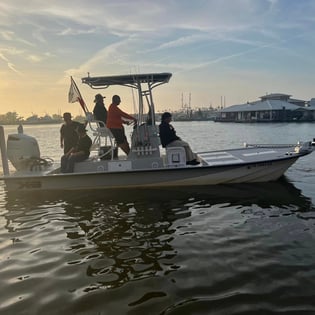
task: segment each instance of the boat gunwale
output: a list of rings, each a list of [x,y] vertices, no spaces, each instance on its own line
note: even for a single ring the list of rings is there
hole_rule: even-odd
[[[302,156],[310,154],[312,152],[304,152],[302,153],[295,153],[295,155],[289,155],[285,157],[277,158],[261,161],[253,161],[241,163],[236,163],[217,165],[202,165],[186,167],[169,167],[154,169],[142,169],[119,171],[91,172],[85,172],[63,173],[51,173],[43,175],[44,174],[30,175],[25,176],[15,175],[7,175],[0,177],[0,180],[20,179],[33,178],[31,179],[54,177],[62,177],[85,176],[90,175],[94,176],[105,175],[112,175],[140,173],[150,172],[148,173],[159,172],[176,172],[180,171],[189,172],[193,172],[191,171],[219,168],[217,169],[224,168],[238,167],[240,168],[246,166],[256,165],[274,162],[278,162],[286,160],[297,159]]]

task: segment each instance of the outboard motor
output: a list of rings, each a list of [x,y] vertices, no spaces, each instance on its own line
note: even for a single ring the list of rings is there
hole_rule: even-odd
[[[34,161],[40,159],[40,153],[39,146],[37,140],[33,137],[26,135],[22,133],[17,133],[19,134],[14,134],[8,135],[7,146],[7,155],[9,160],[16,169],[17,170],[27,170]]]

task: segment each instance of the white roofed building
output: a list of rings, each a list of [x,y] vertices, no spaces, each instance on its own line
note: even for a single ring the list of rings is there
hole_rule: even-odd
[[[305,100],[292,99],[291,95],[276,93],[269,94],[260,97],[261,100],[252,102],[248,102],[244,104],[234,105],[220,110],[217,117],[216,121],[229,122],[273,122],[304,121],[315,121],[315,99],[313,99],[309,102],[303,101]],[[309,105],[312,103],[313,106]]]

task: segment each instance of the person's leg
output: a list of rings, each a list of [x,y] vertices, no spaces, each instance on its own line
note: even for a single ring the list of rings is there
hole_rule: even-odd
[[[128,155],[130,151],[129,143],[127,141],[123,141],[125,142],[118,144],[118,148],[119,146],[127,156]]]
[[[61,170],[59,170],[63,173],[65,173],[67,168],[67,164],[68,156],[64,155],[61,157]]]
[[[74,167],[76,162],[80,162],[85,160],[88,158],[84,155],[80,155],[78,156],[70,156],[68,160],[66,172],[69,173],[73,173],[74,171]]]
[[[191,161],[196,159],[196,154],[192,152],[192,151],[188,143],[184,141],[181,140],[183,146],[185,150],[186,154],[187,161]]]
[[[110,129],[116,141],[117,146],[122,149],[123,152],[127,155],[129,154],[130,150],[129,144],[125,135],[124,129]]]
[[[176,140],[167,146],[177,147],[175,146],[182,147],[185,149],[186,157],[187,162],[194,160],[196,160],[196,154],[192,152],[192,151],[188,143],[182,140]]]
[[[68,158],[68,161],[66,169],[66,173],[72,173],[74,170],[74,165],[76,161],[76,157],[72,155]]]

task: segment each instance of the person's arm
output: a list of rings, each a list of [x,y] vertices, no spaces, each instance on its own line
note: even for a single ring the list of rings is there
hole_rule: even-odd
[[[60,147],[63,148],[64,146],[64,142],[63,127],[65,125],[62,125],[60,129]]]
[[[159,136],[161,141],[162,147],[165,147],[168,143],[168,137],[167,126],[164,125],[166,124],[161,124],[159,127]]]
[[[85,153],[85,151],[81,150],[83,151],[71,152],[70,155],[73,156],[78,156],[86,154]]]
[[[72,154],[75,150],[75,147],[72,147],[69,151],[64,154],[67,156],[68,156]]]
[[[120,114],[120,116],[126,119],[136,121],[136,120],[137,119],[132,116],[124,112],[120,109],[117,107],[118,110]]]
[[[176,132],[174,128],[170,123],[169,125],[171,136],[174,142],[174,140],[181,140],[181,138],[177,136]]]

